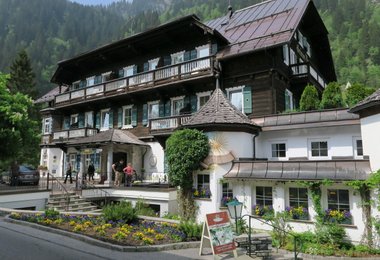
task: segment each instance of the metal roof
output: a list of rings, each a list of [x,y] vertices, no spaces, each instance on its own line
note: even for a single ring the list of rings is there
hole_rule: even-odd
[[[223,176],[228,179],[251,179],[274,180],[319,180],[328,179],[336,181],[359,180],[365,180],[371,172],[369,160],[324,160],[322,161],[234,161],[231,170]]]
[[[34,101],[34,103],[39,104],[37,103],[41,103],[48,102],[54,100],[54,97],[59,94],[64,92],[69,88],[66,86],[61,86],[61,93],[60,90],[60,86],[57,86],[41,97]]]
[[[232,43],[228,47],[217,56],[223,57],[240,53],[277,45],[290,41],[295,29],[297,28],[311,0],[290,0],[286,1],[280,0],[270,0],[234,12],[230,18],[229,15],[207,22],[206,25],[217,30]]]

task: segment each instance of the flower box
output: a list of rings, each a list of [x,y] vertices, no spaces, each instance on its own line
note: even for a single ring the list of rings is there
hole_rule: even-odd
[[[273,215],[274,213],[273,207],[271,206],[253,205],[252,207],[252,211],[253,215],[262,216],[266,216]]]
[[[301,206],[299,207],[286,207],[285,210],[289,215],[292,219],[301,220],[308,220],[309,218],[309,216],[308,209]]]
[[[193,197],[196,198],[209,198],[211,197],[211,193],[209,189],[203,188],[197,188],[199,189],[193,188]]]
[[[324,221],[333,223],[335,222],[339,224],[344,224],[351,225],[352,223],[352,216],[350,212],[346,210],[328,209],[325,210]]]

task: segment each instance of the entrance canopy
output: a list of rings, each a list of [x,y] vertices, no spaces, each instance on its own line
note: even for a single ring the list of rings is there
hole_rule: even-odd
[[[230,171],[224,175],[224,178],[229,179],[250,179],[290,181],[305,180],[320,180],[327,179],[335,181],[365,180],[371,172],[369,160],[349,160],[297,161],[257,161],[235,161]]]
[[[131,133],[130,132],[118,129],[109,129],[111,130],[104,131],[92,136],[87,137],[69,141],[66,146],[72,146],[85,145],[92,146],[108,144],[130,144],[135,145],[148,146],[149,145],[144,142],[139,140],[136,136]]]

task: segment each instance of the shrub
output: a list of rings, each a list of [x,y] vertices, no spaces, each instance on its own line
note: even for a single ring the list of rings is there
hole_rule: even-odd
[[[60,213],[57,211],[53,209],[46,209],[45,211],[45,215],[47,218],[54,219],[59,216]]]
[[[106,221],[116,221],[123,220],[128,223],[130,223],[136,219],[137,215],[130,202],[125,202],[125,201],[118,204],[109,205],[103,208],[103,216]]]
[[[177,214],[170,213],[166,213],[162,218],[169,219],[177,220],[181,220],[181,217]]]
[[[304,90],[301,96],[300,103],[300,110],[302,111],[306,111],[315,110],[319,108],[319,102],[320,104],[318,92],[314,86],[312,85],[307,85]]]
[[[156,212],[151,208],[150,208],[149,204],[146,203],[142,200],[138,200],[136,203],[135,207],[135,211],[137,215],[148,216],[156,216]]]
[[[320,105],[321,109],[339,108],[343,107],[343,98],[341,90],[337,82],[330,82],[325,89],[322,95],[322,99]]]
[[[346,97],[346,102],[349,107],[351,107],[355,105],[359,102],[366,98],[368,96],[372,94],[375,90],[375,89],[367,87],[363,85],[359,84],[353,84],[353,85],[346,89],[345,93]]]
[[[346,234],[344,228],[336,223],[324,223],[322,224],[317,224],[316,232],[316,236],[317,240],[320,244],[331,244],[339,246],[343,245],[345,242]]]
[[[179,228],[182,231],[186,234],[186,238],[189,240],[200,240],[200,239],[202,235],[202,229],[203,225],[201,224],[197,224],[196,222],[190,221],[184,221],[180,223]]]

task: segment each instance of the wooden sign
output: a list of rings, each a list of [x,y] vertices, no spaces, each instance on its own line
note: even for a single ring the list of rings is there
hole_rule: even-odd
[[[207,242],[209,246],[211,246],[213,254],[216,255],[221,254],[227,252],[234,251],[236,248],[235,244],[230,220],[227,212],[219,212],[206,215],[206,222],[204,223],[201,242],[200,255],[202,254],[202,248],[205,247]]]

